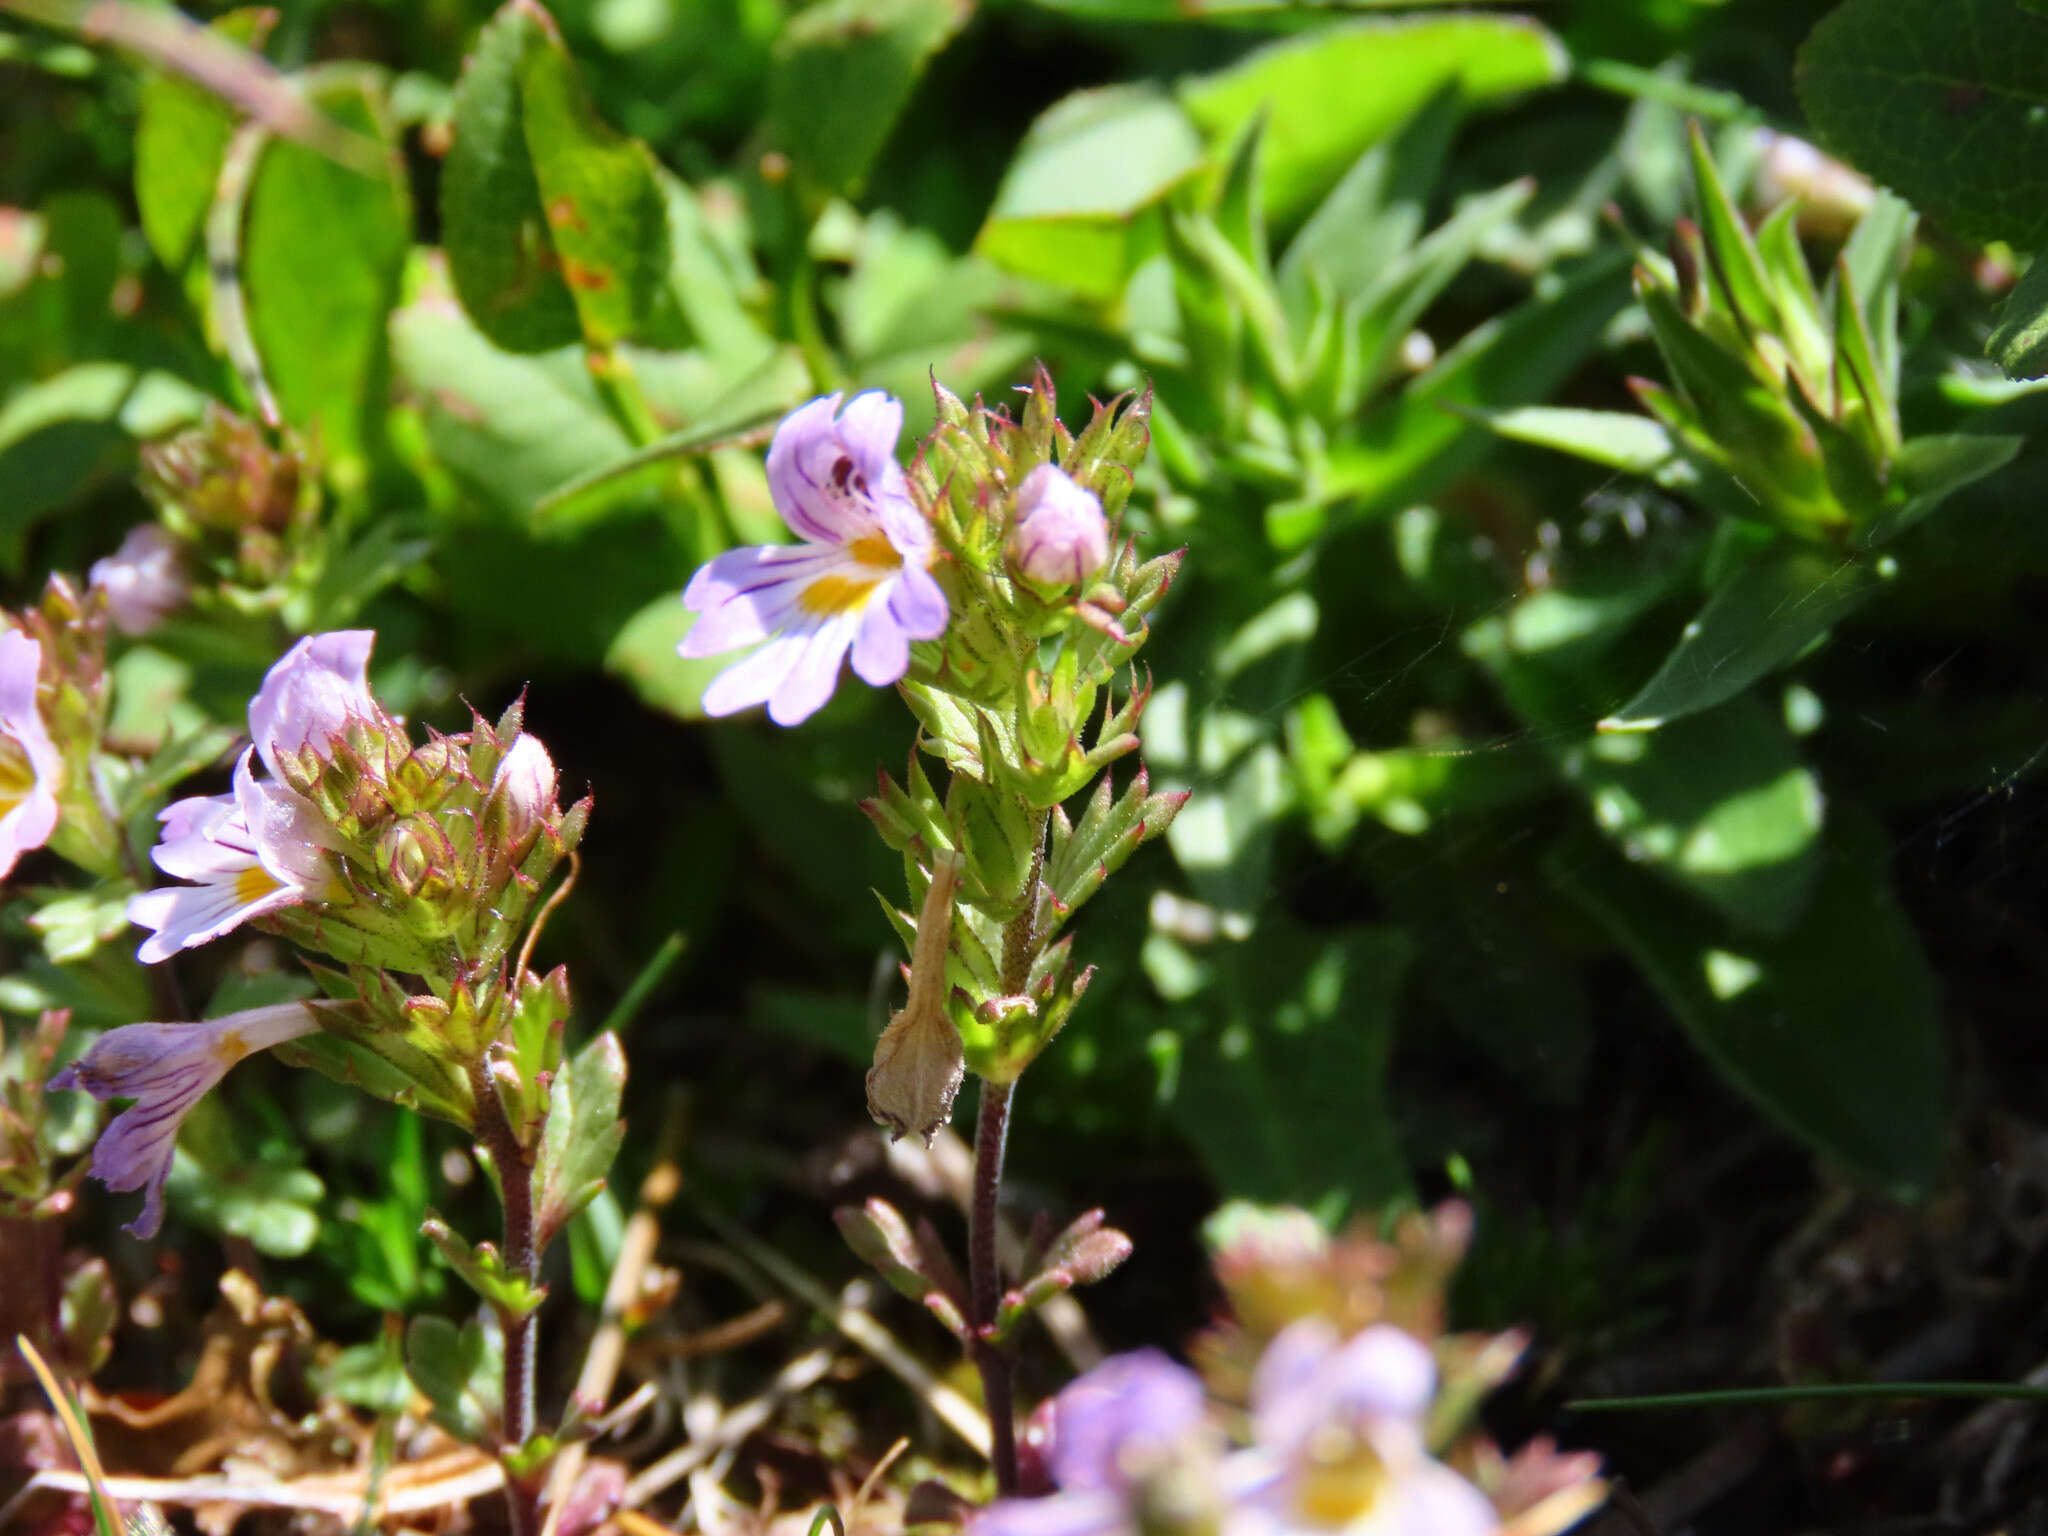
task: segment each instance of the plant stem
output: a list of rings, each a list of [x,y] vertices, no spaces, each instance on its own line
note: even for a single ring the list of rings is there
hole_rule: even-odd
[[[969,1248],[972,1319],[977,1336],[972,1354],[981,1377],[991,1433],[991,1460],[999,1495],[1009,1497],[1018,1494],[1011,1363],[1007,1352],[986,1335],[994,1323],[1002,1289],[997,1254],[997,1204],[1015,1084],[983,1081],[980,1087]]]
[[[504,1264],[513,1273],[531,1285],[538,1284],[539,1267],[532,1185],[532,1164],[489,1084],[478,1082],[479,1135],[497,1173],[504,1218]],[[537,1314],[513,1316],[500,1312],[503,1341],[503,1390],[500,1439],[503,1452],[521,1451],[533,1437],[535,1426],[535,1381],[538,1345]],[[544,1478],[531,1469],[517,1471],[508,1462],[504,1473],[511,1536],[537,1536],[541,1528],[539,1497]]]

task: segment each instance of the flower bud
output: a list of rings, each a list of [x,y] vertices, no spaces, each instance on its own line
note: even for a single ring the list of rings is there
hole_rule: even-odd
[[[1103,567],[1109,556],[1109,528],[1099,500],[1055,465],[1047,462],[1029,471],[1015,495],[1015,512],[1008,535],[1008,553],[1017,572],[1028,581],[1043,587],[1079,587]]]
[[[487,836],[501,841],[515,858],[545,816],[556,807],[557,772],[543,744],[534,735],[520,734],[497,766],[483,817]]]
[[[179,563],[179,546],[166,530],[154,523],[144,523],[132,529],[114,554],[94,563],[89,572],[91,588],[103,595],[112,624],[125,636],[140,636],[154,629],[184,602],[188,588]]]
[[[377,870],[393,889],[407,897],[432,896],[437,889],[445,890],[455,882],[455,852],[444,831],[427,815],[411,815],[388,826],[376,840]]]

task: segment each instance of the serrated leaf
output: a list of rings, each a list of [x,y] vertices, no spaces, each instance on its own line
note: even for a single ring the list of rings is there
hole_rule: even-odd
[[[2009,0],[1847,0],[1820,21],[1798,54],[1797,80],[1801,103],[1826,146],[1966,238],[2035,247],[2048,240],[2048,82],[2048,20]]]
[[[855,191],[862,184],[927,64],[965,24],[972,10],[971,0],[824,0],[797,13],[778,37],[767,87],[767,121],[799,166],[832,191]]]
[[[1890,1194],[1924,1194],[1944,1156],[1946,1063],[1933,981],[1910,925],[1890,893],[1884,839],[1861,820],[1846,820],[1832,840],[1816,892],[1803,918],[1781,937],[1764,939],[1729,931],[1613,858],[1567,845],[1548,861],[1549,877],[1593,914],[1650,978],[1694,1042],[1725,1076],[1786,1128]]]
[[[589,1042],[557,1071],[549,1092],[547,1118],[534,1174],[536,1242],[541,1248],[601,1190],[626,1130],[619,1113],[627,1063],[617,1037],[605,1032]]]
[[[1600,722],[1599,729],[1610,731],[1650,730],[1725,702],[1796,658],[1882,589],[1888,573],[1871,557],[1844,557],[1806,547],[1780,543],[1751,558],[1717,588],[1649,682],[1630,701]]]

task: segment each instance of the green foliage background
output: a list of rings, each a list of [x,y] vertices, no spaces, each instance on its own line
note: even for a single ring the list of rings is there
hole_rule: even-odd
[[[1910,1200],[1939,1189],[1972,1116],[2041,1111],[2038,993],[2043,534],[2037,395],[1984,360],[2036,372],[2041,278],[2025,278],[1994,336],[1998,291],[2042,238],[2033,138],[2048,20],[2009,0],[1451,7],[1226,0],[596,0],[554,6],[286,0],[273,22],[207,11],[223,35],[253,41],[370,154],[354,169],[288,138],[262,143],[233,232],[250,337],[238,359],[207,250],[237,113],[170,71],[27,20],[0,27],[0,567],[17,597],[106,553],[140,516],[135,449],[220,399],[249,412],[248,350],[320,462],[324,554],[289,597],[228,624],[175,623],[122,660],[122,687],[165,718],[227,720],[293,631],[374,624],[383,696],[430,722],[531,689],[527,720],[597,805],[580,886],[547,935],[593,1028],[674,934],[682,951],[630,1022],[629,1172],[677,1079],[701,1105],[696,1174],[732,1202],[772,1207],[794,1161],[853,1136],[893,950],[871,895],[892,869],[854,805],[911,747],[896,701],[851,685],[804,730],[700,718],[709,666],[675,659],[687,575],[721,548],[777,536],[752,428],[817,392],[880,386],[929,425],[929,378],[998,398],[1043,358],[1068,400],[1152,386],[1155,454],[1123,527],[1149,551],[1187,546],[1186,575],[1159,616],[1146,754],[1156,780],[1196,791],[1169,840],[1115,881],[1086,926],[1099,975],[1072,1027],[1023,1086],[1014,1164],[1035,1202],[1106,1206],[1140,1238],[1123,1314],[1134,1335],[1203,1308],[1183,1274],[1194,1217],[1225,1194],[1348,1211],[1465,1190],[1482,1209],[1471,1306],[1590,1348],[1668,1320],[1694,1232],[1686,1211],[1762,1179],[1775,1209],[1838,1177]],[[424,1210],[456,1202],[418,1128],[312,1078],[252,1067],[189,1136],[173,1216],[285,1256],[338,1333],[446,1289],[413,1240]],[[1832,446],[1857,431],[1742,368],[1802,282],[1824,327],[1863,325],[1905,441],[1859,503]],[[90,1025],[143,1016],[126,934],[103,912],[53,945],[16,892],[0,1009],[67,1003]],[[1817,217],[1735,264],[1769,130],[1814,133],[1892,189],[1852,241]],[[1703,224],[1720,312],[1659,322],[1666,245],[1681,218]],[[188,971],[219,1008],[289,982],[247,955],[205,954]],[[1817,535],[1776,518],[1757,474],[1784,459],[1843,527]],[[1687,145],[1697,119],[1730,201],[1718,206]],[[584,1290],[617,1212],[577,1234]],[[1677,415],[1644,414],[1626,380],[1677,390]],[[1940,57],[1890,52],[1908,23]],[[1975,81],[1929,97],[1928,72]]]

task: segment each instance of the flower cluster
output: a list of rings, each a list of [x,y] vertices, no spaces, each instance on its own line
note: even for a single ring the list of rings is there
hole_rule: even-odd
[[[153,1233],[180,1119],[231,1065],[251,1053],[325,1031],[344,1053],[306,1059],[349,1076],[348,1047],[382,1057],[389,1093],[465,1126],[475,1124],[477,1080],[489,1081],[523,1130],[538,1125],[568,1006],[563,977],[535,978],[507,960],[541,888],[579,838],[590,807],[558,808],[556,769],[540,740],[523,732],[517,704],[500,722],[417,744],[368,687],[372,631],[339,631],[303,638],[269,672],[247,709],[251,744],[237,761],[228,793],[177,800],[163,810],[154,863],[179,882],[135,895],[128,916],[150,932],[137,956],[153,964],[253,923],[340,963],[355,997],[346,1003],[291,1004],[194,1024],[143,1022],[107,1032],[54,1084],[136,1101],[101,1136],[92,1172],[113,1190],[144,1189],[144,1211],[131,1231]]]
[[[1256,1351],[1248,1380],[1218,1372],[1208,1352],[1209,1380],[1152,1350],[1113,1358],[1066,1387],[1039,1416],[1037,1447],[1047,1496],[999,1500],[975,1517],[971,1536],[1154,1536],[1162,1531],[1229,1536],[1510,1536],[1537,1536],[1566,1529],[1600,1502],[1596,1460],[1538,1442],[1508,1461],[1482,1439],[1458,1436],[1455,1420],[1520,1352],[1512,1336],[1487,1349],[1380,1320],[1348,1331],[1317,1310],[1343,1292],[1348,1306],[1364,1298],[1358,1261],[1372,1257],[1382,1283],[1400,1278],[1409,1254],[1357,1235],[1334,1245],[1309,1238],[1315,1225],[1299,1212],[1257,1213],[1232,1211],[1219,1269],[1272,1302],[1291,1292],[1300,1311]],[[1404,1277],[1441,1304],[1441,1270],[1430,1283],[1428,1264]],[[1457,1235],[1468,1218],[1453,1208],[1420,1226]],[[1260,1251],[1274,1256],[1272,1273],[1257,1275]]]
[[[1164,831],[1180,797],[1149,795],[1142,771],[1124,797],[1113,795],[1105,770],[1138,747],[1136,725],[1148,691],[1128,669],[1179,557],[1142,562],[1112,528],[1148,442],[1146,400],[1099,404],[1087,429],[1073,435],[1058,421],[1050,380],[1040,371],[1018,419],[936,389],[938,426],[906,469],[896,458],[903,407],[879,392],[815,399],[780,424],[767,454],[770,491],[797,543],[731,551],[700,569],[683,596],[698,618],[680,648],[690,658],[756,645],[705,690],[705,710],[717,716],[761,704],[783,725],[805,720],[831,697],[844,659],[870,685],[897,685],[952,778],[943,797],[914,762],[901,786],[886,776],[865,808],[890,846],[904,855],[911,899],[924,914],[896,913],[899,930],[916,951],[911,1003],[892,1020],[869,1078],[870,1110],[895,1132],[930,1135],[947,1116],[963,1065],[990,1080],[1011,1081],[1062,1025],[1088,980],[1055,936],[1074,911],[1139,843]],[[1058,807],[1101,775],[1098,796],[1076,826]]]

